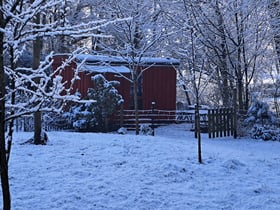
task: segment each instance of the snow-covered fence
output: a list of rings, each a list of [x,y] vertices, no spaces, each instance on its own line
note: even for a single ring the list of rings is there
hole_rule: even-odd
[[[180,122],[193,123],[195,122],[195,110],[191,109],[192,110],[180,110],[176,111],[176,122]],[[202,109],[198,112],[200,112],[200,122],[207,122],[208,120],[207,110],[203,109]]]
[[[236,139],[236,114],[233,108],[219,108],[217,109],[209,109],[208,112],[208,132],[209,138],[221,137],[226,136],[232,136]]]
[[[154,124],[154,126],[164,125],[172,123],[183,123],[181,122],[194,124],[195,120],[195,117],[194,110],[161,110],[155,109],[153,110],[139,110],[139,123],[142,124],[146,124],[150,125]],[[129,128],[135,128],[135,110],[121,110],[121,111],[117,113],[114,117],[114,124],[118,124],[118,126]],[[204,110],[200,110],[200,121],[205,124],[208,120],[207,110],[202,109]]]

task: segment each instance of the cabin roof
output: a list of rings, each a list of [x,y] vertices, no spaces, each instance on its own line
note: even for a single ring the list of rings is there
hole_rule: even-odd
[[[76,59],[78,63],[85,62],[85,64],[94,64],[101,65],[108,64],[112,66],[115,65],[128,65],[132,63],[133,61],[131,58],[128,58],[117,56],[97,55],[85,54],[81,54],[76,57]],[[135,57],[134,62],[138,65],[144,66],[157,65],[172,65],[176,66],[180,64],[179,60],[173,58],[153,57]]]

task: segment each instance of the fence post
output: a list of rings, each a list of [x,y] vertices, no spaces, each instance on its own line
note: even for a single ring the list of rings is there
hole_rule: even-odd
[[[223,136],[226,136],[226,108],[223,108]]]
[[[212,110],[208,109],[208,137],[211,138],[212,138],[212,118],[211,111]]]
[[[154,119],[155,115],[154,117],[155,113],[154,110],[155,112],[155,107],[156,103],[153,101],[151,104],[152,113],[151,124],[152,122],[151,128],[152,126],[152,136],[154,136],[155,132]]]
[[[222,137],[223,131],[222,115],[223,114],[222,111],[222,107],[221,109],[220,107],[219,112],[218,118],[219,116],[218,120],[219,118],[219,136]]]
[[[229,124],[230,122],[229,123],[230,119],[230,110],[228,107],[226,110],[226,136],[230,136],[230,128]]]
[[[234,105],[233,112],[233,136],[235,140],[237,137],[237,90],[238,89],[234,88],[234,94],[233,98],[234,96],[233,101]]]
[[[216,108],[214,111],[214,119],[213,124],[214,122],[214,129],[215,127],[214,132],[214,136],[217,137],[218,137],[218,128],[217,115],[218,111]]]

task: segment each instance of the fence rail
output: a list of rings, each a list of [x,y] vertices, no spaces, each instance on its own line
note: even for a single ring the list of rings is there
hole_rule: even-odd
[[[156,126],[161,125],[173,123],[176,121],[176,110],[160,110],[156,109],[152,110],[153,109],[149,110],[138,110],[139,125],[140,124],[152,124]],[[131,128],[131,129],[135,128],[135,119],[136,114],[135,110],[122,110],[116,114],[113,121],[118,124],[119,124],[120,127],[124,127]]]

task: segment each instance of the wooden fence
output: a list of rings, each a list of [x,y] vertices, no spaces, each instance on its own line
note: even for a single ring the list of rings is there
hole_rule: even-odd
[[[227,136],[232,136],[236,139],[236,114],[233,108],[219,108],[217,109],[209,109],[208,112],[208,132],[209,138],[213,138]]]
[[[159,110],[155,109],[153,110],[138,110],[139,124],[147,124],[156,126],[168,124],[173,123],[176,121],[176,111],[174,110]],[[135,129],[135,110],[122,110],[114,116],[114,124],[118,124],[119,127],[125,127],[129,129]]]
[[[217,109],[200,110],[200,132],[208,133],[209,138],[214,138],[226,136],[232,136],[236,139],[236,115],[233,108],[219,108]],[[147,124],[151,126],[157,127],[157,126],[183,122],[192,124],[195,132],[195,136],[197,136],[197,130],[195,126],[195,110],[162,110],[153,109],[149,110],[139,110],[139,124]],[[135,110],[121,110],[118,114],[114,116],[113,123],[116,128],[122,127],[123,126],[129,129],[135,129]],[[15,125],[17,131],[33,131],[33,116],[32,115],[26,116],[16,120]],[[71,129],[62,125],[66,122],[62,121],[59,126],[55,123],[44,118],[43,128],[48,131],[51,130],[56,130]]]
[[[200,132],[208,133],[209,138],[214,138],[226,136],[234,136],[236,139],[236,115],[233,108],[219,108],[217,109],[200,110]],[[155,126],[181,122],[192,123],[194,127],[195,136],[197,136],[197,129],[195,125],[195,110],[186,110],[182,111],[170,110],[156,110],[139,110],[139,124],[147,124]],[[135,129],[135,110],[123,110],[115,116],[115,123],[119,126],[123,126],[129,129]]]

